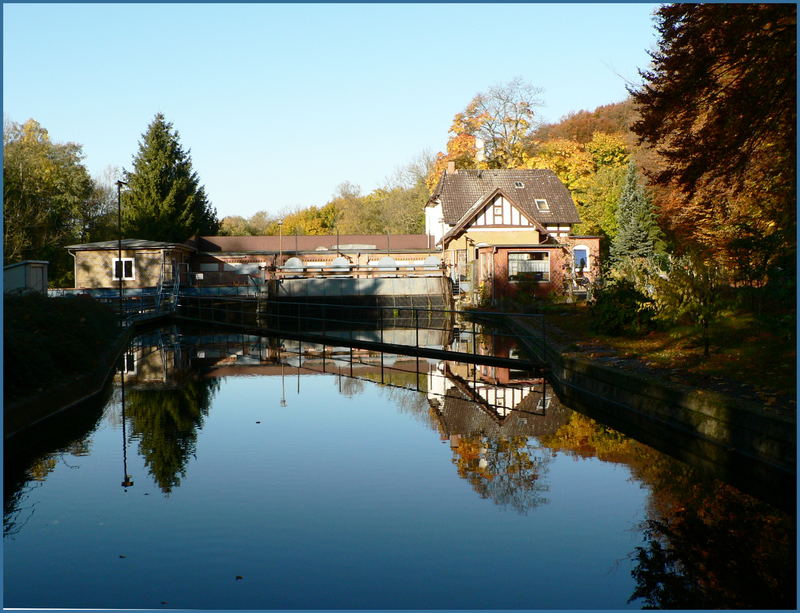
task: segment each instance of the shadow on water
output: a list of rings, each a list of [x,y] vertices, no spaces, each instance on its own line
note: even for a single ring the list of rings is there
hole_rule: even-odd
[[[98,426],[107,403],[111,399],[114,387],[110,380],[100,394],[51,417],[40,425],[22,431],[4,442],[4,535],[10,536],[23,527],[33,510],[24,506],[25,492],[43,481],[65,455],[87,455],[91,436]]]
[[[378,353],[361,350],[202,329],[173,328],[138,337],[127,353],[125,400],[129,441],[138,441],[138,450],[155,482],[166,495],[182,484],[196,450],[197,435],[209,413],[221,377],[242,374],[281,377],[282,383],[293,377],[324,374],[337,376],[339,393],[355,397],[365,385],[378,384],[401,411],[414,415],[449,445],[454,470],[478,496],[514,513],[528,514],[549,503],[551,463],[558,454],[622,465],[649,493],[639,546],[630,552],[635,589],[629,600],[646,608],[795,608],[796,555],[794,518],[720,481],[698,473],[695,469],[562,404],[546,381],[519,370]],[[7,536],[22,528],[31,509],[24,509],[25,490],[44,478],[64,453],[82,454],[111,394],[110,386],[102,397],[50,420],[44,426],[6,443],[4,528]],[[513,354],[517,349],[511,344],[487,346],[486,337],[477,342],[478,350]],[[455,336],[453,342],[475,343],[474,338]]]

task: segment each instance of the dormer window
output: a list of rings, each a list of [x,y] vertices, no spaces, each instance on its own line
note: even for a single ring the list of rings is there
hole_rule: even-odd
[[[551,210],[550,209],[549,205],[545,199],[535,199],[535,204],[539,212],[548,212]]]
[[[514,187],[517,189],[523,189],[524,187],[524,183],[521,181],[517,181],[514,183]]]

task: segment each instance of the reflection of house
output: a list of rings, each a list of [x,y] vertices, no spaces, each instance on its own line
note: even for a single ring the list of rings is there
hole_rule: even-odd
[[[149,334],[137,336],[135,341],[121,357],[121,368],[125,375],[125,384],[135,388],[149,388],[170,389],[177,386],[178,379],[190,369],[189,356],[182,351],[176,331],[159,330]]]
[[[563,407],[551,389],[545,386],[520,384],[504,386],[492,385],[478,379],[470,379],[457,373],[462,365],[454,363],[442,363],[438,372],[432,371],[429,375],[428,390],[429,402],[435,410],[440,431],[443,437],[482,435],[493,437],[502,436],[539,436],[552,433],[568,420],[569,410]]]
[[[453,280],[463,285],[475,282],[474,290],[482,286],[492,300],[516,293],[523,284],[530,287],[534,294],[540,295],[562,290],[577,291],[587,282],[593,280],[599,268],[599,237],[571,236],[572,227],[580,221],[577,210],[568,190],[552,171],[540,169],[512,169],[456,170],[452,164],[439,181],[426,207],[426,230],[444,252]]]
[[[115,240],[66,246],[74,259],[75,287],[88,289],[99,288],[117,288],[121,278],[123,288],[145,288],[158,286],[161,281],[173,281],[173,274],[185,271],[195,248],[187,244],[161,242],[137,239],[122,239],[120,259],[120,243]]]

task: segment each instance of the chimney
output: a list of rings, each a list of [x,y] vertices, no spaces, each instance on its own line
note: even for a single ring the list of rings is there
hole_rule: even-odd
[[[451,161],[449,161],[447,165],[447,174],[457,174],[457,172],[455,168],[455,162]]]
[[[475,136],[475,144],[476,152],[475,156],[476,162],[481,162],[485,160],[485,144],[482,138]]]

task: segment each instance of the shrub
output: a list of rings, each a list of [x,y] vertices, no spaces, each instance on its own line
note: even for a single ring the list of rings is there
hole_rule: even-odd
[[[49,298],[37,293],[4,296],[4,397],[6,401],[47,389],[69,378],[93,371],[97,367],[117,332],[117,319],[111,310],[87,296]]]
[[[636,333],[652,329],[654,325],[654,312],[652,300],[638,290],[632,282],[626,279],[617,279],[610,282],[603,287],[595,290],[595,303],[589,308],[592,316],[592,328],[597,332],[613,335]]]

